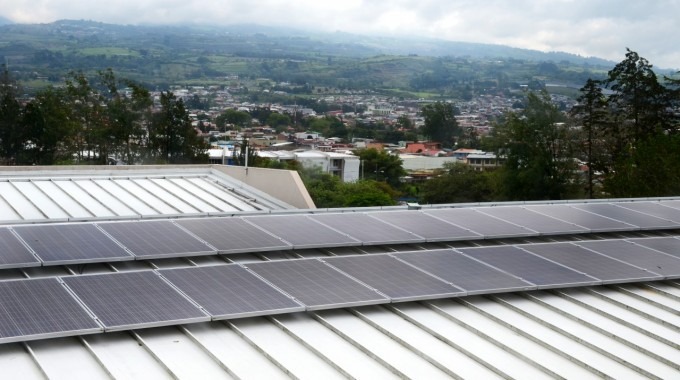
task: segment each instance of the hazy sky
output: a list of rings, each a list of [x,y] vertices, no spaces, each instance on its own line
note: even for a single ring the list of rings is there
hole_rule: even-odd
[[[626,46],[636,51],[656,67],[667,68],[680,68],[680,0],[652,0],[646,1],[620,0],[336,0],[115,0],[108,2],[89,0],[0,0],[0,15],[15,22],[28,23],[51,22],[60,19],[84,19],[109,23],[134,24],[204,23],[213,25],[251,23],[328,31],[342,31],[366,34],[397,35],[407,34],[470,42],[493,43],[546,51],[564,51],[587,56],[594,56],[619,61],[624,58]]]

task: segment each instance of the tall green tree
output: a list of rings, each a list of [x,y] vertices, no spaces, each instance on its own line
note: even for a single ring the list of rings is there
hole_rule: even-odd
[[[25,137],[25,132],[21,122],[23,109],[17,97],[17,83],[11,78],[8,69],[4,68],[0,74],[0,162],[8,164],[16,164],[19,160],[19,156],[24,149]]]
[[[483,202],[493,200],[494,194],[494,190],[492,178],[492,173],[484,171],[476,171],[468,165],[456,163],[445,163],[441,174],[423,183],[420,187],[420,196],[422,202],[430,204],[450,203],[473,202]]]
[[[422,128],[422,134],[428,137],[430,140],[442,143],[443,147],[453,147],[456,143],[457,138],[461,135],[461,130],[455,118],[456,111],[454,106],[450,104],[441,102],[426,105],[420,110],[425,120],[425,124]]]
[[[186,109],[182,100],[177,98],[172,92],[161,92],[160,98],[161,110],[153,114],[149,129],[149,152],[152,159],[158,162],[174,164],[207,162],[207,146],[198,136],[196,131],[192,126]]]
[[[573,159],[573,150],[565,118],[551,102],[547,93],[538,94],[531,92],[528,95],[525,109],[518,113],[509,113],[504,122],[496,127],[496,140],[499,145],[498,154],[505,157],[505,162],[499,170],[501,193],[504,198],[512,200],[552,200],[573,198],[577,195],[576,163]]]
[[[572,109],[572,116],[581,127],[581,135],[579,141],[580,152],[588,167],[586,190],[588,198],[594,198],[595,194],[595,171],[607,172],[609,167],[606,139],[608,138],[605,132],[609,129],[610,116],[607,99],[603,93],[600,81],[588,79],[586,83],[580,90],[581,94],[578,99],[579,103]]]

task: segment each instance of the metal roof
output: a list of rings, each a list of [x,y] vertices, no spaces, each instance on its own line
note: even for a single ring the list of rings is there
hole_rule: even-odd
[[[0,344],[0,366],[3,376],[14,378],[92,379],[97,378],[179,378],[184,379],[243,378],[428,378],[680,378],[680,282],[676,280],[514,292],[324,310],[206,322],[21,342]],[[245,264],[272,260],[353,255],[446,248],[461,248],[492,245],[678,235],[678,229],[651,229],[622,231],[463,240],[320,248],[88,264],[86,268],[65,266],[0,269],[0,281],[24,278],[42,278],[213,265],[233,262]],[[79,188],[110,189],[122,181],[163,184],[160,188],[171,194],[179,183],[236,183],[224,175],[201,169],[182,173],[151,169],[143,176],[123,180],[115,170],[106,175],[74,172],[67,175],[43,172],[2,177],[0,194],[12,211],[29,204],[44,213],[42,218],[16,218],[4,223],[17,224],[33,221],[68,221],[77,217],[47,217],[49,207],[72,215],[79,206],[89,210],[94,207],[77,196],[63,199],[61,193],[34,190],[61,181],[92,183]],[[243,194],[247,188],[237,186],[234,192],[226,185],[226,194],[239,197],[251,206],[266,204],[282,211],[286,206],[255,191]],[[163,199],[139,197],[129,191],[130,197],[114,197],[122,206],[136,210],[133,204]],[[140,213],[128,214],[79,216],[86,220],[133,219],[148,216]],[[196,213],[157,213],[152,215],[160,219]],[[187,194],[206,204],[210,202],[184,187]],[[202,207],[192,201],[186,204],[194,209]],[[211,216],[211,211],[200,211],[200,216]],[[110,204],[108,210],[120,210]],[[217,215],[231,214],[220,210]]]

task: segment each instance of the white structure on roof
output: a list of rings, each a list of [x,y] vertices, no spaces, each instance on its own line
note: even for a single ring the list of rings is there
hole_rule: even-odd
[[[360,161],[359,157],[350,154],[331,152],[323,152],[315,150],[294,152],[295,159],[299,161],[304,167],[315,167],[320,168],[322,172],[328,173],[337,176],[344,182],[353,182],[359,180],[359,175]]]

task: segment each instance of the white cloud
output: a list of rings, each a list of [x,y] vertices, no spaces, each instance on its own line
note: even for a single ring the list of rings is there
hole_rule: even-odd
[[[680,68],[680,47],[676,42],[680,27],[676,15],[680,14],[680,0],[658,0],[651,2],[641,2],[610,0],[474,0],[347,0],[339,1],[293,0],[224,1],[216,0],[118,0],[107,5],[89,0],[0,0],[0,15],[17,22],[50,22],[60,19],[83,19],[125,24],[163,24],[192,22],[217,25],[251,23],[330,31],[341,30],[346,32],[398,35],[417,35],[462,41],[507,44],[518,47],[551,51],[565,51],[588,56],[595,56],[618,61],[624,58],[626,46],[638,52],[656,66]]]

